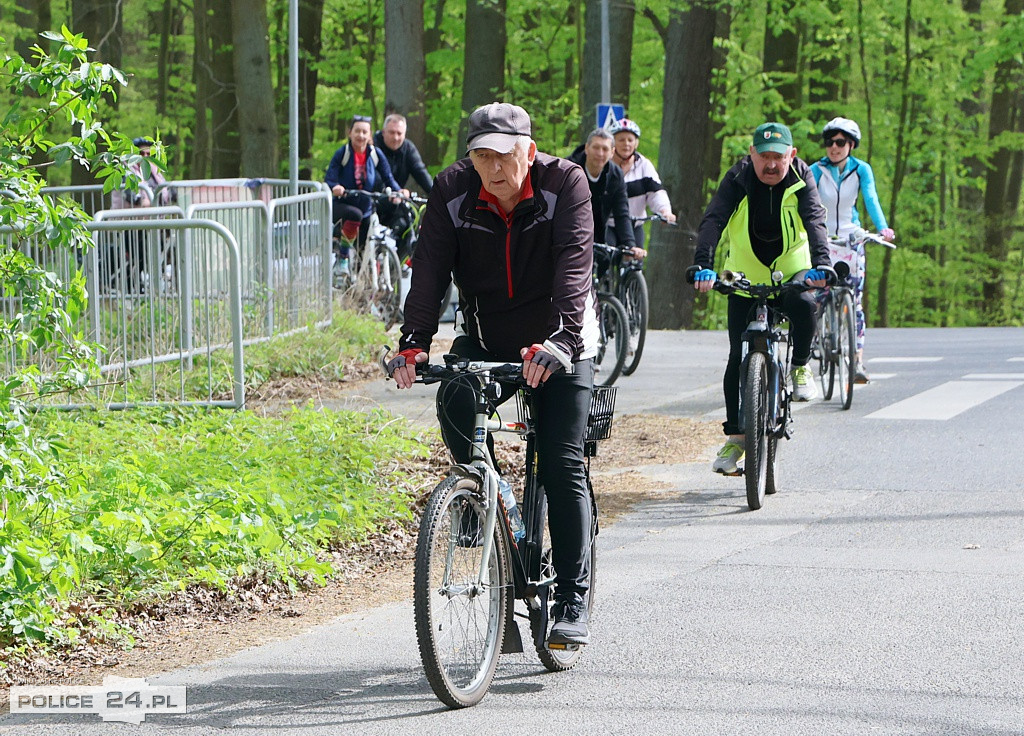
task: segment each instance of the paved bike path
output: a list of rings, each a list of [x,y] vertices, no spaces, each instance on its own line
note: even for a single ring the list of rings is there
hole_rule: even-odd
[[[503,656],[491,691],[479,706],[465,711],[449,712],[432,695],[420,669],[410,601],[351,615],[287,640],[149,680],[188,686],[189,715],[151,718],[140,727],[99,723],[95,715],[62,720],[0,717],[0,732],[24,734],[216,733],[295,734],[517,733],[556,728],[559,733],[802,734],[1024,734],[1024,576],[1024,478],[1005,450],[1007,437],[1018,437],[1024,390],[1018,387],[947,422],[873,420],[866,415],[971,371],[1002,372],[1013,358],[1004,345],[1019,332],[961,332],[939,362],[894,367],[894,377],[857,390],[851,412],[838,412],[834,403],[812,403],[798,413],[796,438],[781,447],[783,490],[755,514],[746,510],[742,479],[714,476],[705,462],[639,469],[667,486],[660,496],[601,532],[593,640],[578,668],[569,673],[548,674],[532,654]],[[720,366],[700,365],[709,356],[690,341],[703,340],[721,356],[722,333],[688,333],[647,355],[636,376],[624,380],[618,409],[701,414],[720,406]],[[947,331],[873,331],[875,355],[930,355]]]

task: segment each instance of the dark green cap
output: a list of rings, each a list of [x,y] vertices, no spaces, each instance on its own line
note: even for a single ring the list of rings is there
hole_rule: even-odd
[[[753,135],[752,144],[757,153],[774,152],[785,154],[793,144],[792,134],[788,127],[778,122],[767,122],[757,127]]]

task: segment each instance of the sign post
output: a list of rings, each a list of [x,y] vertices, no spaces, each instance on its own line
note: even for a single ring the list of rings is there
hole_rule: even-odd
[[[600,103],[596,105],[596,123],[597,127],[608,128],[616,121],[625,117],[624,105],[609,103]]]

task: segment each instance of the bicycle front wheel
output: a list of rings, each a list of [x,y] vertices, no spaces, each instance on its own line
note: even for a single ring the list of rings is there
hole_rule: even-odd
[[[451,708],[474,706],[484,697],[491,683],[502,647],[508,606],[512,603],[508,588],[510,575],[507,539],[496,523],[492,550],[482,579],[480,575],[485,522],[484,493],[475,480],[450,475],[434,489],[421,520],[417,542],[414,578],[414,607],[416,631],[421,658],[429,684],[439,699]]]
[[[753,352],[748,355],[747,370],[743,396],[743,411],[746,459],[744,472],[748,505],[751,510],[757,510],[762,507],[766,490],[766,482],[768,455],[768,440],[767,433],[768,405],[767,365],[764,353]]]
[[[598,352],[595,362],[595,385],[611,386],[621,373],[625,359],[628,340],[628,319],[624,308],[618,299],[608,294],[599,294],[600,317],[599,322],[600,334]]]
[[[820,360],[819,374],[824,400],[831,400],[834,390],[835,373],[834,354],[834,338],[833,329],[835,308],[834,308],[831,295],[827,295],[821,309],[818,324],[818,340]]]
[[[622,301],[628,319],[629,331],[626,357],[621,374],[628,376],[632,374],[638,367],[644,346],[649,316],[649,293],[645,278],[641,270],[633,270],[626,273],[621,289]]]
[[[852,397],[855,379],[856,361],[856,327],[854,307],[852,295],[848,291],[844,291],[837,309],[838,328],[836,337],[837,347],[836,355],[839,386],[839,396],[843,410],[848,410],[852,404]]]
[[[396,252],[382,242],[377,242],[374,255],[375,260],[374,285],[371,308],[371,313],[383,322],[386,330],[391,328],[398,320],[400,316],[401,280],[401,265]]]

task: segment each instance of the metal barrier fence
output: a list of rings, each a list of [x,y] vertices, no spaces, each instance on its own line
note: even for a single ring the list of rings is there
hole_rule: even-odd
[[[332,304],[330,279],[331,239],[330,192],[321,184],[306,181],[299,196],[273,197],[289,190],[285,180],[215,180],[199,182],[170,182],[177,187],[179,206],[104,210],[105,198],[100,187],[49,188],[47,193],[68,195],[94,210],[95,221],[86,225],[94,233],[95,247],[83,255],[20,239],[16,245],[63,280],[84,271],[90,300],[82,329],[89,339],[103,346],[98,360],[109,383],[92,390],[95,400],[113,408],[156,402],[195,403],[240,407],[244,402],[241,373],[242,346],[331,319]],[[5,356],[8,368],[31,361],[47,371],[46,355]],[[18,311],[19,297],[5,298],[0,306],[8,318]],[[201,356],[206,380],[185,376]],[[233,350],[232,367],[213,353],[222,347]],[[6,247],[15,247],[9,235]]]

